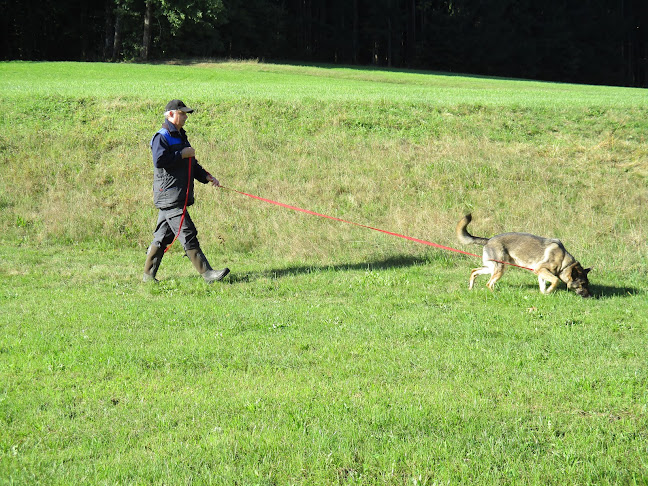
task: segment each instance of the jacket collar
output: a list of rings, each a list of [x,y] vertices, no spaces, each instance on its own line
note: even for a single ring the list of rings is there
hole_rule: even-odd
[[[165,121],[162,126],[167,129],[169,133],[173,134],[175,133],[180,135],[184,135],[185,131],[181,128],[180,130],[177,129],[175,125],[168,120],[165,120]]]

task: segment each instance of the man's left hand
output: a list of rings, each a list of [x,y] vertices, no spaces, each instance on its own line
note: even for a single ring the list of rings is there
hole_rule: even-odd
[[[220,184],[218,180],[210,174],[207,176],[207,180],[215,187],[220,187]]]

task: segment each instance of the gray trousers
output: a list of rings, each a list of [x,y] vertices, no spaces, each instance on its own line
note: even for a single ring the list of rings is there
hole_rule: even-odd
[[[153,236],[152,244],[164,249],[172,242],[176,234],[185,251],[201,248],[197,236],[198,232],[187,210],[180,233],[178,234],[182,214],[182,208],[174,208],[165,210],[159,210],[158,221]]]

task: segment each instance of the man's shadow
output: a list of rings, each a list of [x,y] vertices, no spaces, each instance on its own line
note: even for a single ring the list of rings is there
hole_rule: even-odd
[[[395,256],[380,260],[366,261],[355,263],[349,263],[326,265],[296,265],[280,268],[248,273],[240,274],[235,273],[230,275],[229,279],[231,284],[252,282],[264,278],[275,279],[327,271],[335,271],[382,270],[424,265],[431,262],[432,258],[425,258],[409,256]]]

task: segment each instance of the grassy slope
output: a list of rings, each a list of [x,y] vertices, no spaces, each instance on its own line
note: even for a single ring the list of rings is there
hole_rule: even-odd
[[[226,185],[322,212],[448,244],[455,241],[452,229],[464,210],[476,211],[475,231],[488,235],[507,230],[524,230],[564,238],[576,254],[586,252],[595,263],[628,269],[644,265],[646,255],[643,235],[646,167],[646,102],[643,90],[565,85],[424,74],[241,64],[198,66],[163,66],[5,63],[1,65],[4,99],[11,108],[13,137],[3,137],[3,188],[0,193],[2,234],[19,237],[23,228],[30,239],[73,241],[102,239],[110,244],[147,246],[154,210],[150,204],[150,179],[147,141],[160,121],[159,110],[171,91],[199,108],[187,126],[202,162]],[[360,236],[344,227],[327,227],[237,197],[202,189],[195,210],[206,246],[226,240],[233,251],[326,256],[331,250],[342,251]],[[296,224],[299,231],[289,234],[281,229]]]
[[[3,106],[9,106],[16,137],[1,134],[0,198],[3,245],[0,249],[0,377],[0,481],[59,483],[80,482],[258,484],[419,484],[438,482],[623,483],[646,482],[648,377],[646,364],[646,111],[645,91],[425,74],[247,64],[164,66],[0,63]],[[200,108],[187,127],[204,163],[227,185],[325,213],[455,246],[452,229],[464,210],[475,210],[474,234],[520,229],[561,237],[583,264],[596,266],[591,276],[598,299],[586,302],[563,290],[548,298],[539,294],[533,277],[522,271],[509,271],[496,293],[464,289],[473,260],[360,229],[278,209],[230,194],[201,188],[192,213],[214,263],[228,263],[235,271],[224,285],[209,287],[199,282],[177,248],[164,260],[159,287],[143,286],[137,280],[155,213],[149,202],[150,173],[146,142],[159,122],[159,107],[174,95]]]

